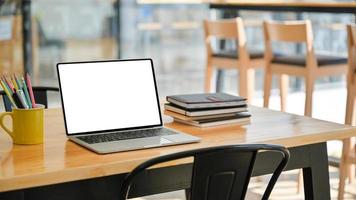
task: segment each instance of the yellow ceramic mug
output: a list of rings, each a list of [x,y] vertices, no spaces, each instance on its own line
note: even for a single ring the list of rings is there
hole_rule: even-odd
[[[23,109],[13,108],[12,112],[7,112],[0,114],[0,126],[13,138],[13,143],[18,144],[39,144],[43,143],[44,125],[44,105],[36,105],[36,108],[28,109]],[[9,116],[12,118],[13,130],[11,131],[4,123],[4,116]]]

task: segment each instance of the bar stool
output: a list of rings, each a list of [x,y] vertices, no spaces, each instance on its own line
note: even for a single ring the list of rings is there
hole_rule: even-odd
[[[313,45],[313,37],[312,28],[310,20],[306,20],[304,21],[269,22],[264,22],[265,49],[265,62],[266,68],[264,90],[264,107],[268,107],[271,87],[272,77],[273,74],[277,74],[281,75],[280,83],[281,87],[281,110],[285,111],[286,98],[288,87],[288,75],[301,76],[305,78],[306,92],[305,110],[304,114],[307,116],[312,116],[312,97],[314,82],[318,77],[335,75],[347,73],[347,59],[341,57],[322,55],[315,55]],[[272,50],[272,41],[303,43],[306,43],[306,55],[293,55],[275,54]]]
[[[249,51],[247,48],[247,44],[246,35],[242,18],[231,19],[216,21],[204,21],[205,38],[207,61],[205,83],[205,91],[209,92],[211,88],[211,83],[213,68],[231,69],[235,69],[239,70],[239,94],[251,101],[254,89],[254,74],[256,68],[262,68],[264,65],[263,52],[253,51]],[[213,38],[222,39],[227,39],[236,41],[236,50],[230,51],[222,51],[214,52],[211,44]]]
[[[348,63],[349,64],[347,82],[347,102],[346,109],[345,124],[352,125],[355,119],[354,114],[354,104],[356,92],[356,25],[347,25],[348,41],[348,54],[349,58]],[[346,177],[348,173],[350,181],[354,177],[353,169],[349,166],[352,164],[356,164],[356,145],[353,146],[352,138],[343,140],[343,148],[342,155],[339,168],[340,172],[338,197],[338,200],[342,200],[344,195],[345,183]]]

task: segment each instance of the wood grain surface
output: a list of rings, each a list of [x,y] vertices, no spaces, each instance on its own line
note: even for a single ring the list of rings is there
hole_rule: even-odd
[[[0,139],[0,192],[18,189],[64,182],[85,179],[129,172],[137,165],[142,162],[154,157],[170,153],[192,149],[221,145],[236,144],[259,143],[267,143],[280,144],[288,147],[292,147],[338,139],[344,139],[352,136],[356,136],[356,128],[330,122],[270,110],[262,108],[251,107],[250,111],[252,115],[251,124],[242,127],[235,125],[230,125],[208,128],[200,128],[172,122],[170,118],[165,116],[166,126],[183,132],[203,138],[200,143],[189,144],[133,151],[103,155],[98,155],[67,140],[64,128],[63,118],[61,109],[49,109],[45,111],[45,141],[43,145],[13,145],[10,137],[1,130]],[[192,161],[186,159],[166,164],[167,165],[176,165]]]

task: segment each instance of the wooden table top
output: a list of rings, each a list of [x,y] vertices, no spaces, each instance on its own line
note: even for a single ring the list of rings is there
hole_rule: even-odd
[[[242,127],[235,125],[230,125],[208,128],[199,128],[185,125],[173,122],[166,123],[166,126],[187,133],[200,137],[203,140],[199,143],[171,146],[103,155],[98,155],[75,144],[67,140],[65,133],[62,113],[61,109],[49,109],[45,111],[45,141],[43,145],[13,145],[9,137],[1,129],[0,140],[0,192],[18,189],[64,182],[85,179],[129,172],[140,163],[154,157],[170,153],[191,149],[221,145],[255,143],[265,143],[280,144],[288,147],[292,147],[309,144],[323,142],[330,140],[341,139],[356,136],[356,127],[352,127],[343,125],[290,114],[273,111],[263,108],[251,107],[250,110],[252,115],[251,124]],[[169,165],[179,164],[190,161],[185,160],[172,163]]]

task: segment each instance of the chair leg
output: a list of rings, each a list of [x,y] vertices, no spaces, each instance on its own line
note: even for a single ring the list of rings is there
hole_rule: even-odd
[[[242,67],[239,71],[239,95],[246,98],[249,103],[251,103],[253,97],[254,87],[255,70],[250,68],[251,69]]]
[[[211,65],[209,64],[207,64],[205,78],[205,92],[210,92],[211,90],[211,84],[213,69]]]
[[[338,200],[343,200],[345,187],[345,182],[347,174],[347,160],[350,154],[351,139],[349,138],[344,140],[343,141],[343,145],[342,156],[340,161],[339,172],[339,183],[338,196]]]
[[[313,92],[314,82],[314,78],[312,74],[310,74],[305,77],[306,96],[305,105],[305,110],[304,115],[307,116],[311,117],[312,115],[312,102]]]
[[[267,108],[268,108],[269,104],[270,93],[271,89],[272,81],[272,73],[269,69],[268,71],[268,67],[267,66],[265,72],[264,89],[264,102],[263,106]]]
[[[353,125],[354,106],[355,94],[353,90],[354,88],[350,86],[347,89],[347,100],[346,109],[345,124],[352,125]]]
[[[351,184],[353,182],[355,175],[355,168],[354,164],[348,164],[348,171],[347,175],[348,179],[348,183]],[[351,140],[351,144],[354,144],[352,142],[352,138]],[[352,152],[352,148],[350,150],[350,152]],[[350,145],[350,146],[351,147],[352,145]]]
[[[288,75],[284,74],[283,73],[280,77],[280,82],[279,80],[280,86],[280,91],[281,111],[283,111],[283,113],[286,109],[286,100],[288,92],[289,80],[289,79]]]
[[[355,96],[355,92],[356,88],[352,85],[349,83],[348,82],[347,95],[346,113],[345,118],[345,124],[352,125],[354,124],[354,110]],[[347,176],[350,184],[352,182],[355,174],[354,170],[355,170],[353,166],[350,164],[346,164],[347,172]],[[350,139],[350,148],[352,148],[352,143]],[[350,151],[352,150],[350,149],[349,149]]]

